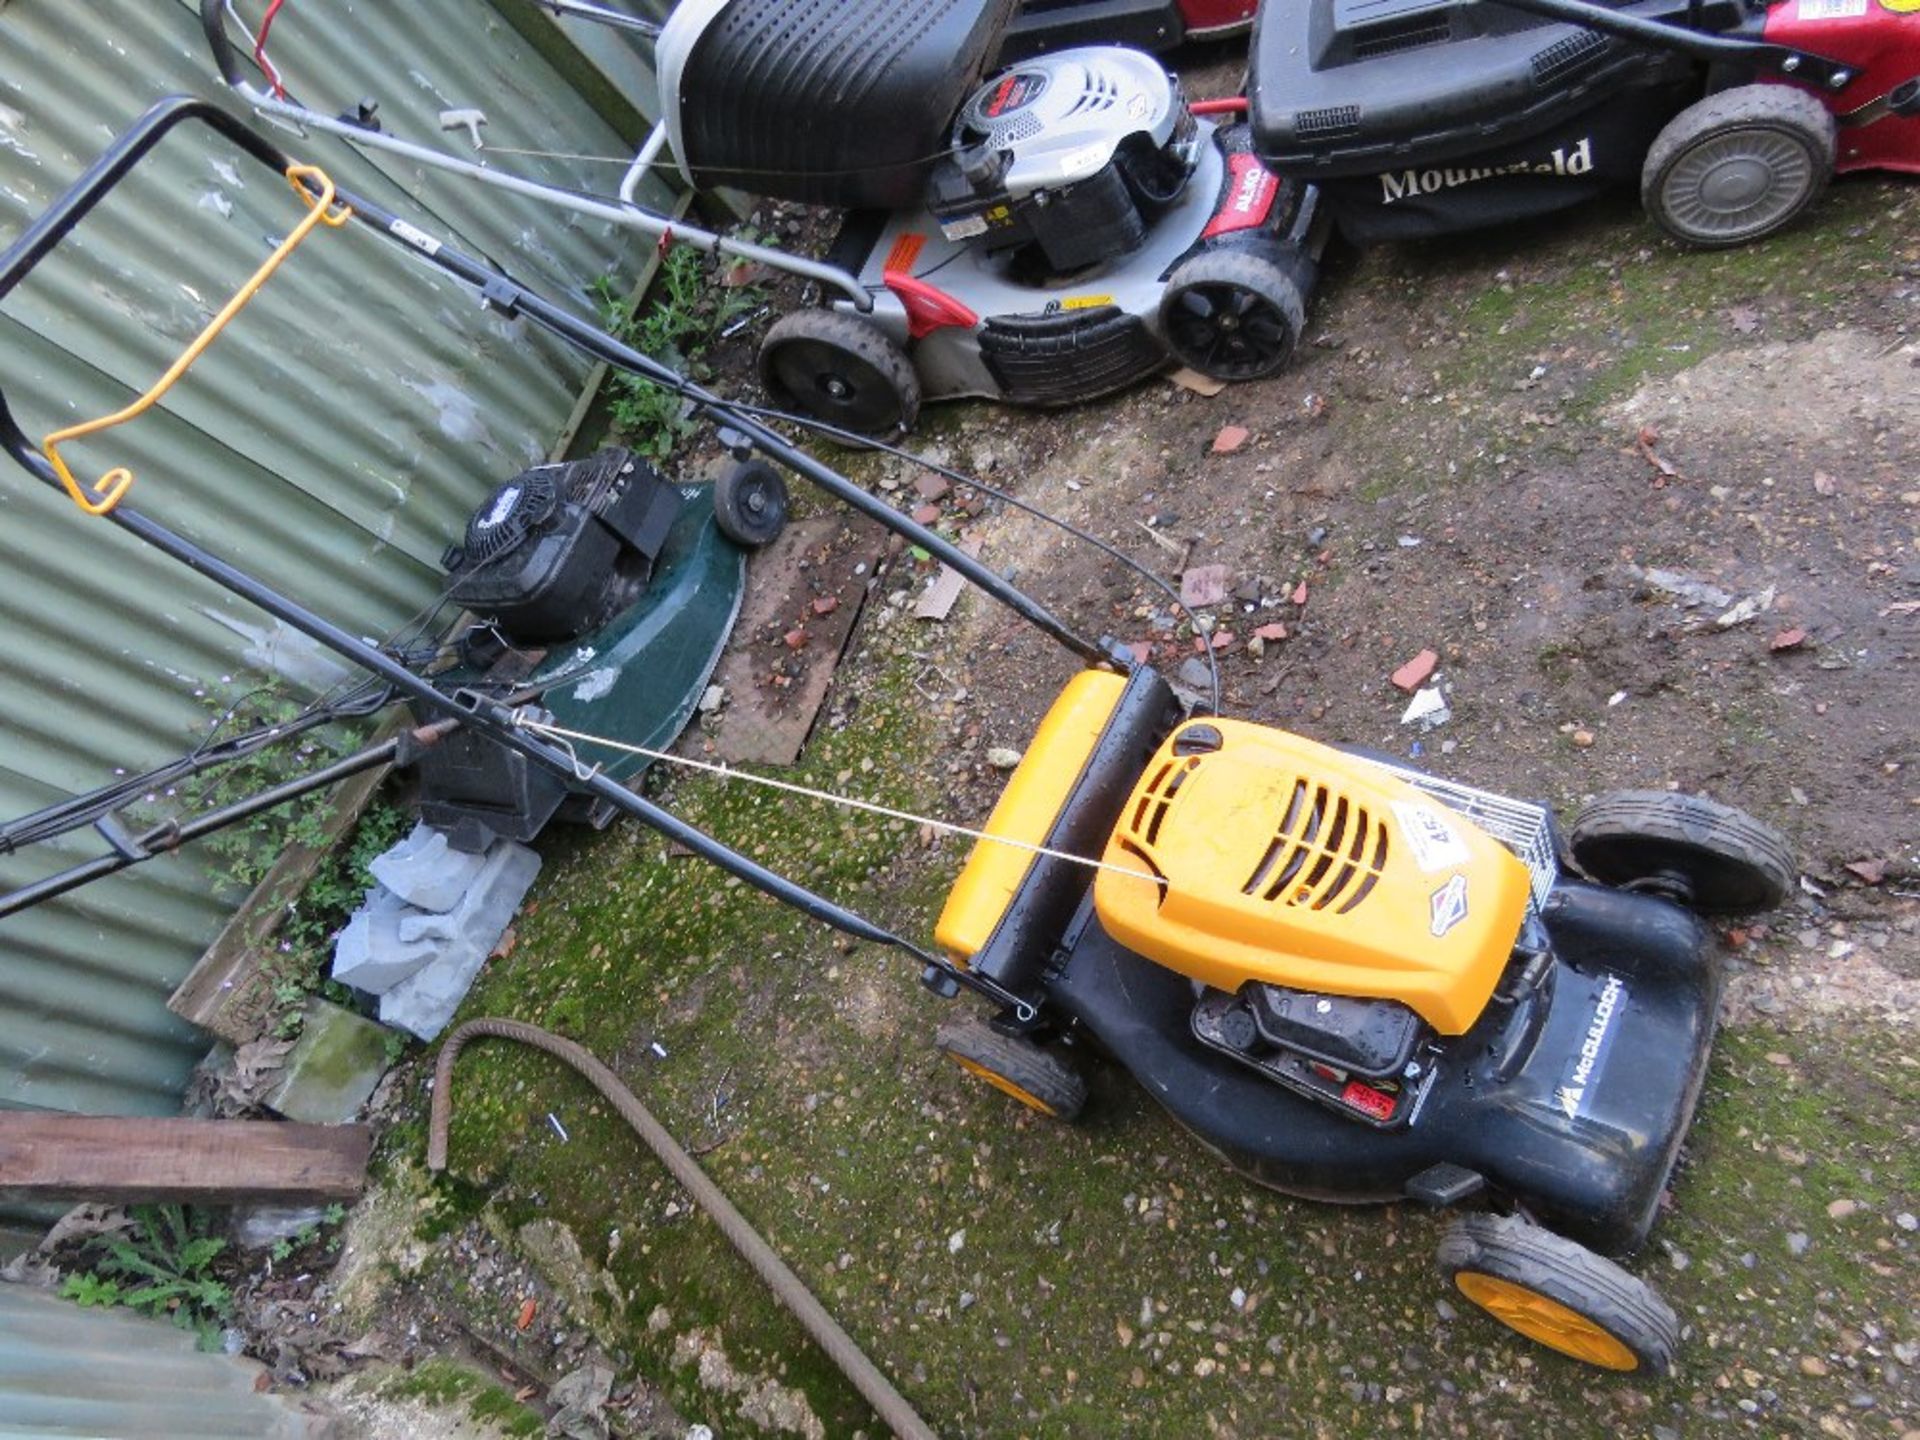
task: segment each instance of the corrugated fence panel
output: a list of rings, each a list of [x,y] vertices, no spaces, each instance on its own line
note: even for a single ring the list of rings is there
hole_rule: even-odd
[[[129,502],[361,634],[390,634],[436,600],[439,554],[486,491],[543,454],[572,407],[588,365],[557,343],[480,308],[474,294],[363,229],[316,233],[156,412],[69,451],[83,476],[126,462],[138,477]],[[320,693],[344,675],[335,658],[4,465],[0,475],[0,821],[178,755],[202,737],[217,708],[266,671],[297,693]],[[36,433],[114,410],[157,377],[301,214],[286,184],[195,128],[178,132],[0,310],[0,379],[25,426]],[[0,1104],[128,1114],[169,1112],[204,1042],[163,1006],[232,907],[189,849],[0,922]],[[276,21],[272,51],[296,86],[331,110],[372,95],[388,128],[422,140],[439,136],[440,110],[485,109],[489,145],[575,156],[619,156],[623,141],[483,0],[414,0],[404,5],[293,0]],[[0,3],[0,246],[52,201],[118,130],[163,93],[220,94],[189,4]],[[646,247],[616,227],[381,157],[369,161],[335,140],[280,135],[280,144],[356,191],[586,310],[598,275],[626,288]],[[102,841],[88,832],[0,860],[0,892],[101,852]],[[618,167],[541,155],[499,157],[519,173],[577,188],[612,186]]]
[[[328,1432],[296,1398],[256,1391],[263,1370],[257,1363],[223,1355],[196,1353],[191,1332],[121,1311],[87,1310],[24,1286],[0,1284],[0,1432],[0,1437],[141,1436],[151,1440],[298,1440]]]

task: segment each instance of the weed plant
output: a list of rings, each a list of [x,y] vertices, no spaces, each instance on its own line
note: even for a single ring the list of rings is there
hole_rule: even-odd
[[[765,294],[756,286],[724,287],[710,280],[708,258],[686,246],[667,248],[647,294],[638,304],[620,296],[610,279],[603,277],[594,289],[604,325],[614,335],[637,350],[699,381],[711,373],[703,360],[727,325],[762,302]],[[655,460],[664,460],[694,426],[680,397],[634,374],[617,370],[609,375],[606,391],[611,426],[633,449]]]
[[[227,1240],[209,1234],[210,1222],[205,1212],[171,1204],[134,1207],[132,1228],[123,1235],[94,1237],[83,1252],[93,1257],[92,1268],[69,1274],[59,1293],[88,1308],[122,1306],[153,1317],[169,1318],[183,1329],[195,1331],[201,1349],[218,1349],[221,1330],[231,1321],[232,1287],[215,1273],[215,1264],[228,1248]]]

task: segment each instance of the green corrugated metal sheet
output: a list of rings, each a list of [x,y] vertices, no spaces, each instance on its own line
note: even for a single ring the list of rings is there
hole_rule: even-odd
[[[87,474],[124,461],[138,476],[130,502],[363,634],[387,633],[436,595],[439,553],[486,490],[543,454],[574,402],[587,366],[557,345],[479,308],[473,295],[363,230],[317,233],[158,412],[71,452]],[[339,678],[333,658],[5,466],[0,468],[0,623],[7,638],[0,697],[0,817],[13,817],[183,751],[205,731],[214,698],[263,668],[311,691]],[[157,376],[299,215],[287,186],[197,130],[180,132],[0,309],[0,363],[16,414],[34,432],[111,411]],[[189,850],[0,922],[0,1104],[125,1114],[169,1112],[202,1042],[163,1003],[228,913]],[[624,142],[483,0],[412,0],[404,5],[297,0],[277,20],[273,54],[316,101],[379,97],[387,126],[416,139],[436,133],[441,108],[483,107],[490,145],[578,156],[620,156]],[[125,123],[166,92],[219,93],[189,4],[74,5],[63,0],[0,0],[0,246],[52,200]],[[383,158],[368,162],[334,140],[281,140],[355,189],[585,308],[596,275],[629,285],[636,245],[612,227]],[[610,188],[619,168],[583,160],[516,156],[499,162],[564,186]],[[43,853],[0,857],[0,890],[99,852],[86,834]]]
[[[193,1335],[176,1327],[123,1312],[88,1310],[18,1285],[0,1285],[0,1437],[79,1437],[138,1436],[153,1440],[199,1440],[227,1436],[237,1440],[298,1440],[323,1434],[323,1424],[296,1400],[254,1391],[259,1364],[222,1355],[195,1353]]]

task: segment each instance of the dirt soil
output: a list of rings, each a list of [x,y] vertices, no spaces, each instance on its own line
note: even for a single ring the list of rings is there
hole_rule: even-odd
[[[1732,985],[1698,1121],[1651,1247],[1629,1262],[1679,1309],[1688,1336],[1674,1377],[1645,1382],[1589,1371],[1509,1335],[1450,1292],[1431,1262],[1445,1220],[1408,1207],[1346,1211],[1271,1195],[1226,1171],[1116,1068],[1098,1070],[1084,1123],[1053,1126],[952,1069],[929,1043],[953,1008],[916,987],[911,967],[784,912],[637,829],[557,834],[511,955],[495,961],[463,1013],[509,1013],[583,1039],[638,1088],[943,1436],[1182,1436],[1920,1436],[1920,1134],[1920,725],[1920,196],[1911,183],[1867,179],[1839,184],[1805,226],[1762,247],[1713,256],[1679,252],[1624,200],[1547,223],[1440,244],[1331,255],[1296,365],[1208,399],[1159,381],[1112,400],[1047,415],[976,404],[932,408],[911,444],[1096,534],[1177,586],[1183,569],[1224,566],[1227,596],[1199,612],[1219,657],[1226,713],[1411,757],[1442,774],[1572,810],[1610,787],[1675,787],[1743,806],[1789,835],[1803,875],[1785,908],[1721,931]],[[348,1230],[347,1312],[430,1310],[515,1348],[515,1375],[550,1384],[592,1349],[669,1408],[610,1412],[615,1434],[873,1435],[873,1417],[597,1100],[530,1054],[482,1046],[463,1066],[449,1179],[419,1173],[425,1061],[398,1088],[380,1203]],[[939,624],[909,617],[934,568],[904,553],[881,567],[794,779],[974,824],[1074,661],[975,595]],[[938,834],[708,780],[656,778],[662,799],[750,852],[913,936],[925,936],[965,847]],[[1190,685],[1200,639],[1166,599],[1095,551],[1012,510],[923,492],[901,462],[828,450],[875,490],[982,537],[985,558],[1080,628],[1139,646]],[[1431,731],[1404,724],[1394,671],[1428,649],[1451,718]],[[743,638],[773,674],[784,640],[764,627]],[[513,1317],[538,1290],[532,1337]]]

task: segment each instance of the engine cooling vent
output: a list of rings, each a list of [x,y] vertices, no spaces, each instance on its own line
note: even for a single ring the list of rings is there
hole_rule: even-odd
[[[1366,899],[1384,870],[1388,852],[1387,828],[1363,806],[1327,787],[1297,778],[1284,815],[1273,840],[1241,892],[1267,902],[1346,914]]]
[[[1593,31],[1582,31],[1557,41],[1534,54],[1530,61],[1533,86],[1543,89],[1552,87],[1596,60],[1609,49],[1606,36]]]
[[[561,501],[560,488],[552,476],[529,471],[497,490],[491,499],[469,521],[462,547],[468,565],[480,564],[515,548],[536,528],[552,516]]]
[[[1451,25],[1448,12],[1442,11],[1436,14],[1411,18],[1403,22],[1370,30],[1364,36],[1356,37],[1353,47],[1354,60],[1371,59],[1442,43],[1451,37]]]
[[[1163,764],[1140,791],[1130,811],[1123,815],[1118,840],[1121,849],[1143,861],[1157,878],[1164,879],[1164,871],[1155,859],[1153,851],[1179,793],[1201,762],[1201,757],[1193,756]]]
[[[1069,117],[1101,112],[1113,109],[1121,99],[1121,88],[1111,77],[1090,66],[1085,72],[1086,78],[1081,94],[1067,110],[1064,116]]]
[[[1341,140],[1359,134],[1361,116],[1359,106],[1346,105],[1301,111],[1295,116],[1294,127],[1298,142]]]

